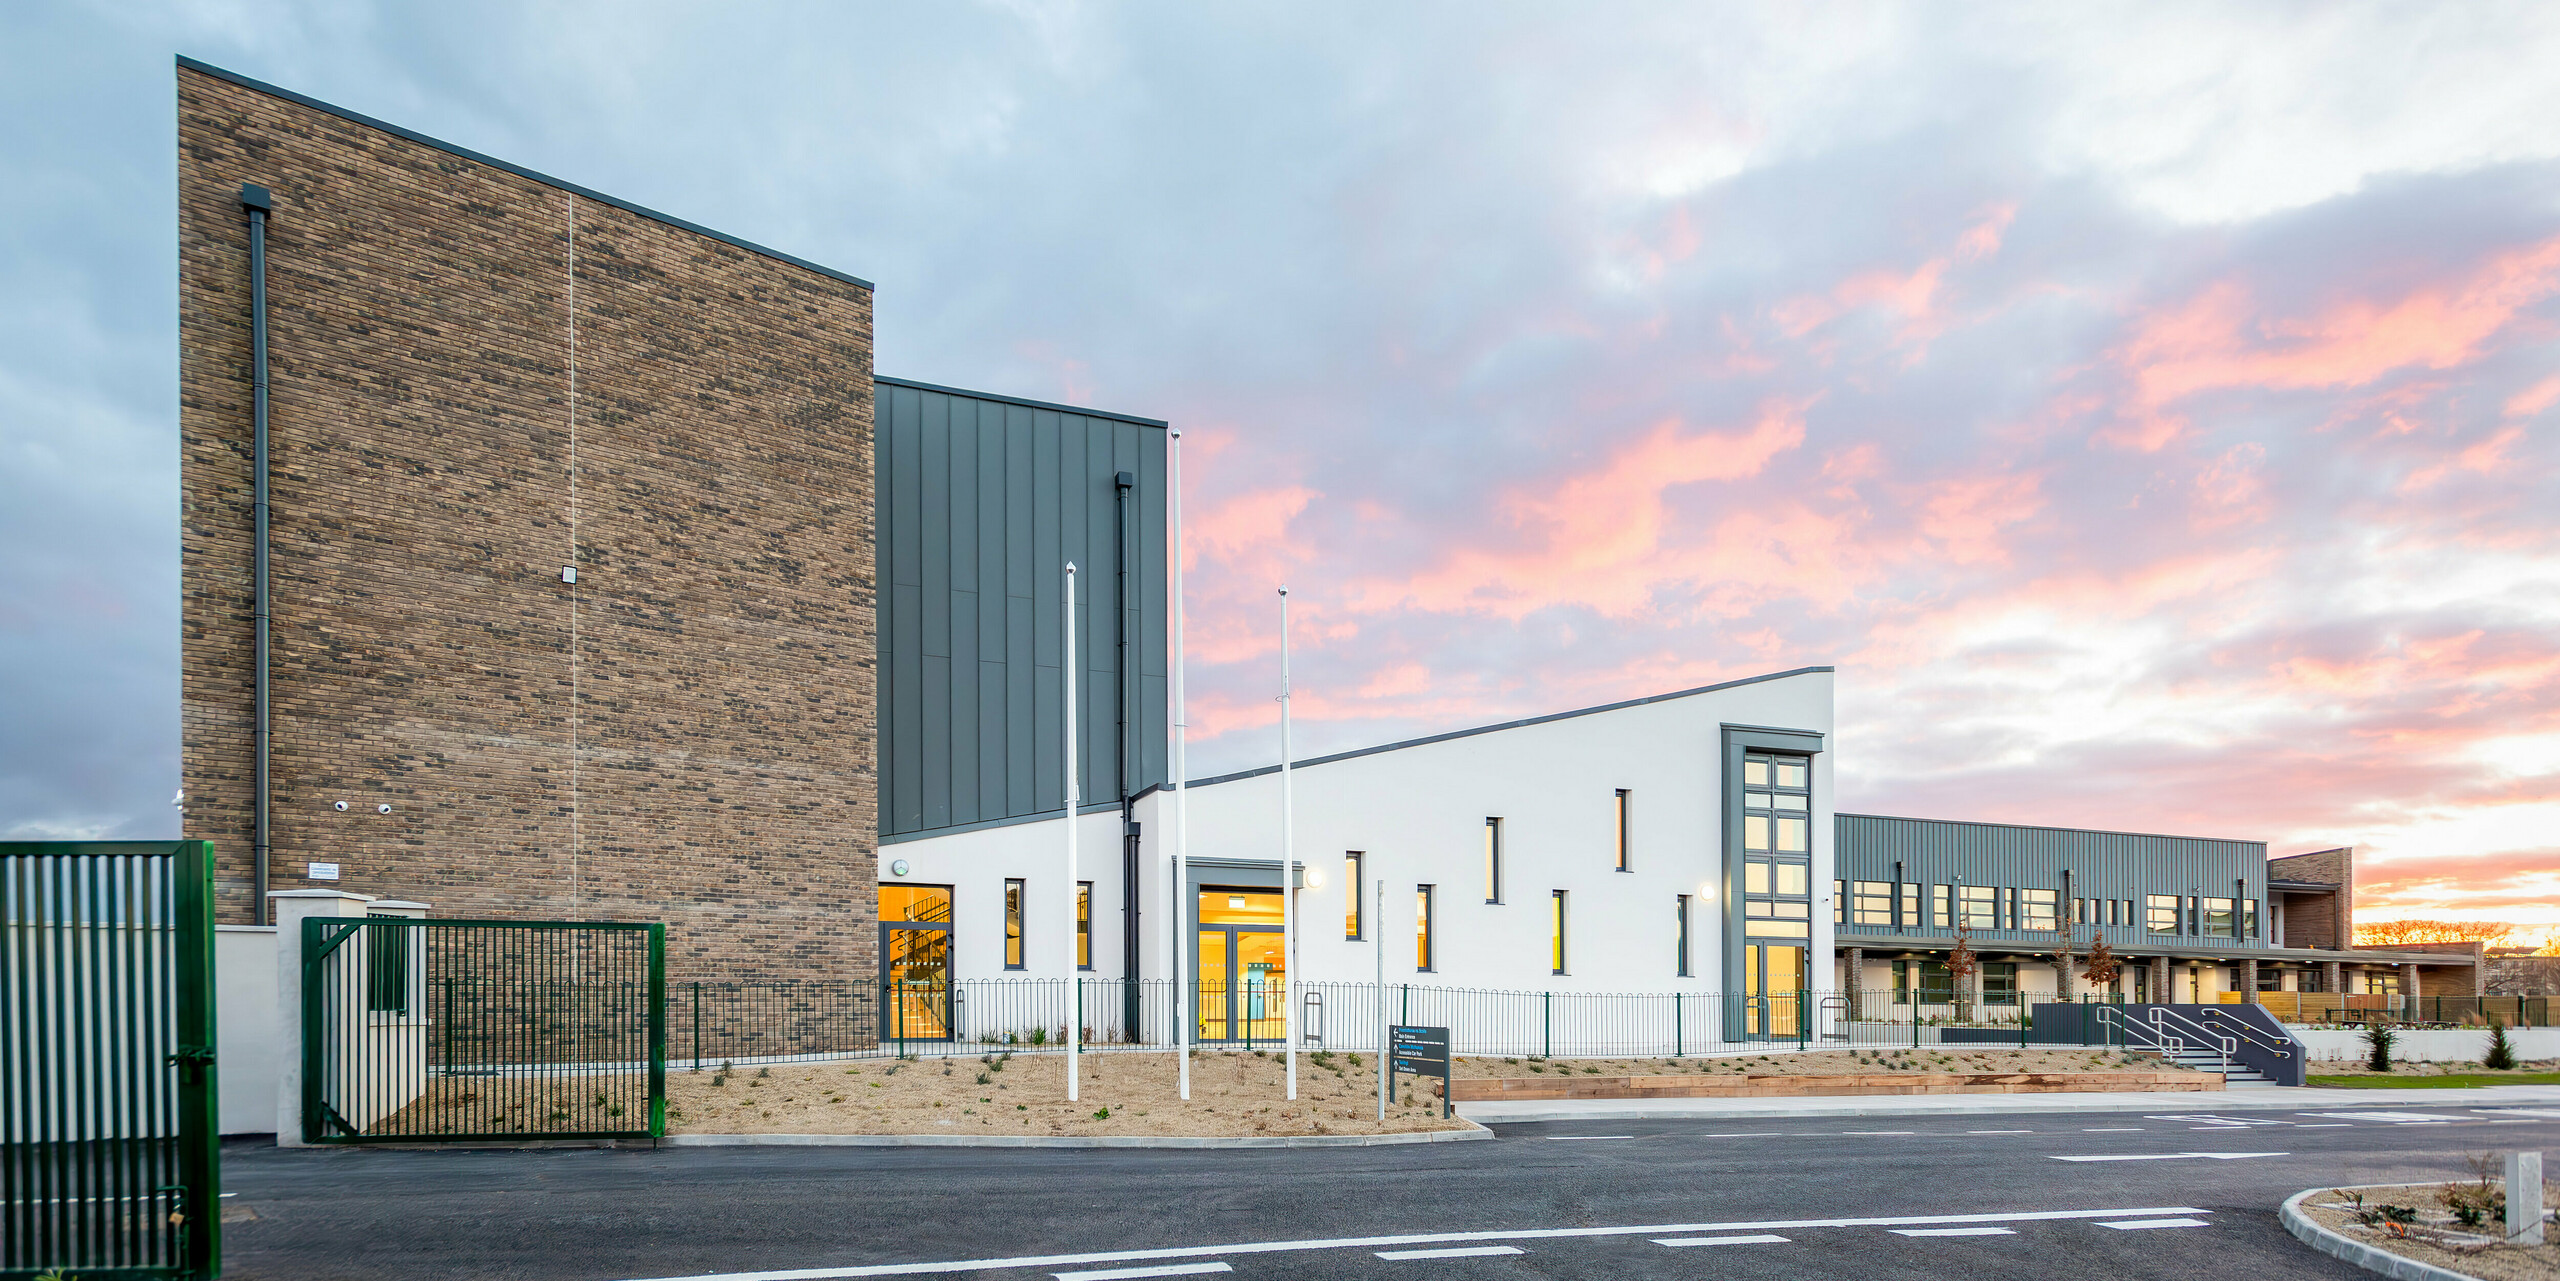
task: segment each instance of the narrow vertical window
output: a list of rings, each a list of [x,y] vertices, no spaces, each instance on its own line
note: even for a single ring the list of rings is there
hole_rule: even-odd
[[[1485,820],[1483,858],[1484,901],[1489,904],[1501,903],[1502,843],[1502,818],[1489,817]]]
[[[1076,951],[1076,965],[1079,970],[1093,970],[1091,940],[1091,914],[1093,881],[1078,881],[1077,886],[1076,918],[1077,926]]]
[[[1630,790],[1615,789],[1613,807],[1615,867],[1618,872],[1630,872],[1629,826]]]
[[[1950,928],[1954,925],[1951,886],[1944,884],[1932,884],[1932,925],[1936,928]]]
[[[1834,907],[1834,924],[1839,925],[1847,923],[1846,881],[1835,878],[1833,899]]]
[[[1004,884],[1004,969],[1019,970],[1025,968],[1024,943],[1024,913],[1025,881],[1021,879],[1007,879]]]
[[[1434,959],[1432,931],[1433,921],[1433,885],[1419,885],[1415,897],[1416,921],[1416,967],[1419,972],[1432,972]]]
[[[1900,883],[1899,902],[1900,916],[1893,923],[1897,929],[1915,929],[1921,926],[1923,918],[1921,904],[1922,886],[1917,883]]]
[[[1676,974],[1680,977],[1691,977],[1690,932],[1690,894],[1676,895],[1676,941]]]
[[[1363,880],[1364,854],[1356,851],[1345,854],[1345,939],[1358,940],[1365,938],[1363,915]]]
[[[1551,892],[1551,972],[1556,975],[1566,975],[1566,938],[1567,892],[1559,889]]]

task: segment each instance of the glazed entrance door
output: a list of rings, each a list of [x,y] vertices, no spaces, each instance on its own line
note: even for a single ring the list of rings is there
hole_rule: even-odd
[[[1195,939],[1195,1038],[1202,1042],[1276,1040],[1283,1036],[1282,1017],[1286,995],[1286,978],[1281,929],[1281,899],[1278,892],[1210,887],[1198,894]]]
[[[1807,948],[1791,945],[1752,943],[1745,945],[1746,997],[1744,1002],[1745,1032],[1752,1039],[1795,1039],[1800,1037],[1805,1004],[1804,981]]]

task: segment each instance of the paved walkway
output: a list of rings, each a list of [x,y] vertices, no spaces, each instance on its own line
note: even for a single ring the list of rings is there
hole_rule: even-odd
[[[1553,1121],[1640,1119],[1727,1119],[1866,1116],[1908,1116],[2107,1111],[2159,1113],[2198,1113],[2243,1110],[2317,1110],[2368,1111],[2401,1107],[2531,1107],[2560,1116],[2560,1086],[2503,1086],[2482,1088],[2390,1089],[2249,1088],[2216,1092],[2024,1093],[1768,1098],[1489,1101],[1458,1103],[1457,1114],[1483,1124]]]

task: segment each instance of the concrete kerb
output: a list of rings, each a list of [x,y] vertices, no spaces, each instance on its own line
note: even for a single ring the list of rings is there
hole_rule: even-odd
[[[1490,1140],[1499,1137],[1492,1131],[1469,1120],[1467,1129],[1372,1135],[1245,1136],[1229,1137],[965,1135],[697,1134],[669,1135],[658,1141],[663,1146],[688,1147],[907,1147],[1224,1149],[1360,1147]]]
[[[2290,1234],[2315,1249],[2369,1271],[2406,1281],[2478,1281],[2477,1277],[2424,1263],[2353,1240],[2316,1222],[2300,1208],[2309,1197],[2330,1191],[2327,1186],[2302,1190],[2286,1199],[2280,1208],[2280,1221]]]
[[[2105,1093],[1999,1093],[1775,1099],[1463,1102],[1456,1105],[1460,1117],[1490,1125],[1549,1122],[1652,1120],[1782,1120],[1803,1118],[2102,1112],[2350,1111],[2416,1107],[2560,1106],[2560,1087],[2486,1087],[2477,1089],[2360,1090],[2277,1088],[2211,1092]]]

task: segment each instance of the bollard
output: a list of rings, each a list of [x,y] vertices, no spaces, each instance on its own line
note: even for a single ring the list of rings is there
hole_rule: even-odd
[[[2506,1216],[2506,1239],[2509,1244],[2539,1245],[2544,1242],[2542,1199],[2542,1154],[2538,1151],[2530,1152],[2508,1152],[2505,1163]]]

